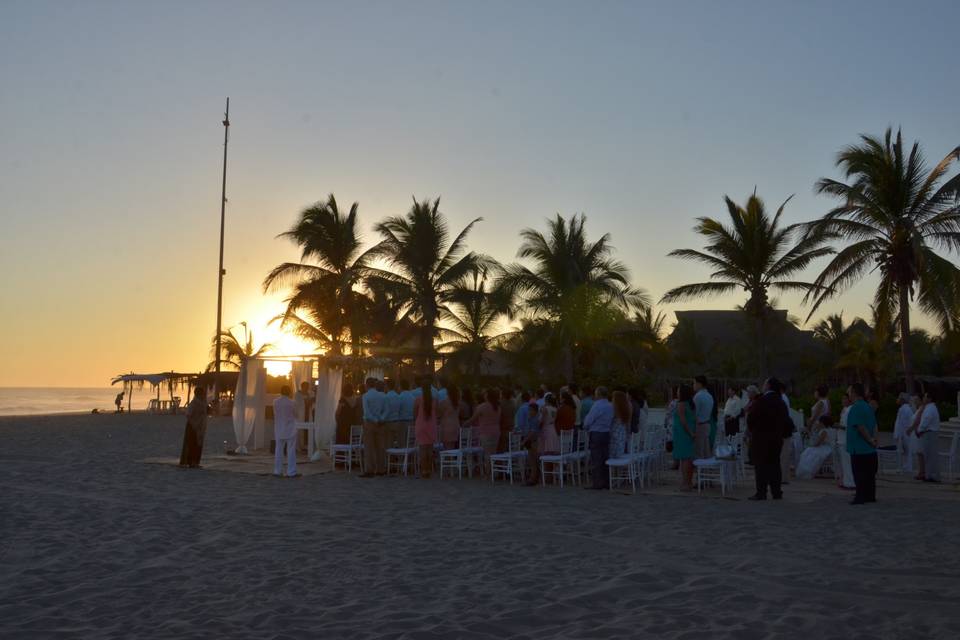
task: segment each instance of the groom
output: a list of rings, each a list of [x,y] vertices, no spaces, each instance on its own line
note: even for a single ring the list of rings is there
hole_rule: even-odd
[[[764,385],[764,393],[758,398],[747,416],[747,423],[751,438],[751,456],[755,467],[756,485],[756,494],[750,500],[766,500],[768,487],[774,500],[782,499],[780,458],[785,436],[792,428],[788,410],[781,397],[783,386],[776,378],[769,378]]]

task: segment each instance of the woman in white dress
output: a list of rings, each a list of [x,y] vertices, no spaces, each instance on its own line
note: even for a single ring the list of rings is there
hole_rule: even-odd
[[[826,414],[810,426],[810,445],[802,453],[796,468],[796,478],[801,479],[813,479],[825,461],[833,455],[834,447],[834,438],[832,432],[833,421],[830,415]]]
[[[847,419],[851,404],[849,397],[845,394],[843,397],[843,408],[841,412],[839,429],[837,431],[837,445],[836,449],[840,464],[838,470],[835,464],[835,474],[837,475],[838,485],[842,488],[853,489],[857,488],[853,476],[850,454],[846,450],[846,435]]]
[[[817,427],[822,416],[828,416],[831,414],[828,396],[830,390],[824,384],[816,388],[814,392],[815,402],[812,407],[810,417],[806,426],[808,434],[811,434]],[[831,419],[831,426],[833,422]]]
[[[908,393],[904,392],[899,394],[897,401],[899,406],[894,425],[894,441],[899,454],[903,471],[912,472],[913,468],[912,462],[914,453],[910,440],[912,436],[907,433],[913,422],[915,411],[911,403],[911,399]]]

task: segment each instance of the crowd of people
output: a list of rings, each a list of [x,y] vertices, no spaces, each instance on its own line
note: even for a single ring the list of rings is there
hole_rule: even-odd
[[[816,387],[809,417],[799,428],[790,414],[790,400],[781,381],[771,377],[761,386],[727,387],[724,405],[717,402],[704,375],[673,389],[662,424],[652,424],[644,391],[638,388],[581,387],[572,383],[555,389],[543,384],[532,391],[510,386],[474,389],[423,376],[419,381],[367,379],[362,389],[345,384],[336,411],[336,442],[349,443],[351,426],[362,425],[364,477],[386,476],[386,449],[407,447],[411,438],[419,450],[419,478],[431,478],[437,451],[458,448],[462,427],[472,427],[484,456],[509,451],[511,433],[527,453],[527,484],[538,484],[540,456],[560,453],[562,432],[574,430],[587,434],[591,475],[590,489],[608,489],[607,460],[625,456],[633,433],[643,442],[658,428],[679,472],[681,491],[693,491],[695,460],[719,457],[736,455],[730,445],[742,442],[747,464],[754,466],[756,487],[752,500],[781,499],[792,470],[799,479],[813,479],[829,463],[840,487],[855,490],[853,505],[875,502],[878,465],[878,400],[858,383],[848,386],[835,419],[827,386]],[[927,391],[922,397],[900,393],[891,446],[904,470],[927,482],[940,482],[938,444],[940,417],[934,397]],[[296,476],[296,421],[309,420],[314,400],[305,381],[294,395],[286,385],[274,403],[275,475]],[[204,389],[198,388],[187,411],[181,465],[198,467],[206,424]]]

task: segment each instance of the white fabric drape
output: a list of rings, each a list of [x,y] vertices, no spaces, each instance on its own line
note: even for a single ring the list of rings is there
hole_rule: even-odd
[[[365,376],[368,378],[374,378],[383,381],[385,376],[384,375],[384,370],[381,368],[375,368],[367,371]]]
[[[325,367],[321,364],[317,381],[315,401],[315,422],[313,442],[315,446],[315,450],[311,452],[311,460],[319,459],[321,448],[335,436],[336,428],[336,409],[341,395],[343,374],[342,369]]]
[[[299,390],[302,382],[312,383],[313,361],[295,361],[291,363],[291,378],[293,386],[292,390],[294,394]]]
[[[248,360],[242,364],[238,378],[232,415],[237,446],[235,452],[243,454],[248,453],[247,444],[252,433],[261,428],[264,420],[264,413],[263,406],[266,383],[266,371],[262,361]]]

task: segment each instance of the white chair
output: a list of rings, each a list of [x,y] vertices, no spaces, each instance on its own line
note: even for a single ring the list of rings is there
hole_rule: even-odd
[[[416,460],[419,451],[416,442],[415,430],[413,425],[408,425],[407,428],[405,444],[407,446],[386,449],[387,475],[390,475],[392,470],[396,469],[397,472],[405,476],[408,475],[409,464],[410,460]]]
[[[952,434],[950,447],[947,452],[939,452],[941,471],[944,477],[951,479],[955,477],[953,472],[960,469],[960,460],[958,460],[958,449],[960,449],[960,431],[956,431]]]
[[[635,455],[638,478],[643,489],[648,478],[652,483],[655,476],[658,483],[662,469],[663,454],[665,450],[665,434],[662,429],[650,429],[644,438],[642,450]]]
[[[540,464],[541,485],[546,486],[546,478],[548,475],[558,479],[560,487],[563,487],[565,472],[573,472],[575,467],[571,455],[573,451],[574,432],[572,429],[560,430],[560,454],[541,455],[539,460]],[[547,465],[551,465],[551,470],[547,471]]]
[[[445,471],[456,471],[458,478],[462,479],[464,467],[466,468],[469,478],[472,467],[468,458],[472,455],[473,444],[473,429],[468,427],[462,427],[459,432],[458,447],[454,449],[443,449],[439,451],[440,469],[440,478],[443,479]]]
[[[525,480],[525,474],[527,458],[527,451],[521,448],[522,436],[511,433],[509,435],[507,452],[489,455],[491,482],[494,482],[498,474],[506,476],[513,485],[514,473],[519,471],[521,483]]]
[[[362,425],[353,425],[350,429],[349,443],[345,444],[336,444],[334,438],[331,438],[330,449],[330,455],[332,463],[332,470],[335,470],[338,463],[345,465],[348,472],[352,471],[352,465],[355,459],[360,468],[363,472],[363,454],[362,433],[363,429]]]
[[[632,492],[636,493],[636,482],[639,475],[640,443],[640,433],[631,434],[628,444],[628,449],[625,455],[615,458],[608,459],[606,463],[608,470],[608,488],[612,491],[617,481],[630,481]]]
[[[569,460],[574,474],[576,483],[579,484],[583,482],[586,475],[589,462],[589,432],[585,429],[575,429],[575,444],[574,449],[569,456]]]
[[[900,473],[902,469],[902,462],[899,450],[895,447],[894,449],[881,448],[877,448],[878,462],[878,475],[882,476],[891,473],[895,475]]]
[[[698,494],[701,493],[704,486],[711,485],[715,483],[719,484],[721,488],[721,495],[725,497],[728,484],[732,484],[731,479],[731,471],[735,469],[735,461],[731,460],[721,460],[715,457],[703,459],[696,459],[693,463],[697,473],[697,486]]]

